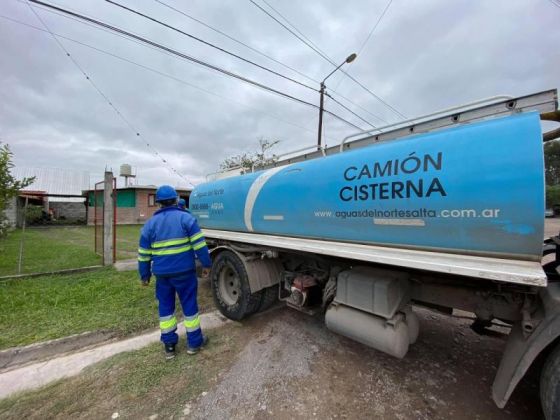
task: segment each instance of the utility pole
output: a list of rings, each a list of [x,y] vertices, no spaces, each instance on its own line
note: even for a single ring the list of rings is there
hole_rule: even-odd
[[[318,150],[322,149],[321,148],[322,140],[322,125],[324,106],[324,99],[325,85],[322,81],[321,83],[320,92],[320,103],[319,112],[318,133]]]
[[[322,144],[322,126],[324,107],[324,95],[326,87],[325,82],[329,77],[333,74],[345,64],[354,61],[358,54],[354,53],[346,58],[346,60],[337,67],[328,75],[324,78],[320,85],[320,101],[319,112],[318,135],[318,139],[317,146],[318,150],[321,150]]]

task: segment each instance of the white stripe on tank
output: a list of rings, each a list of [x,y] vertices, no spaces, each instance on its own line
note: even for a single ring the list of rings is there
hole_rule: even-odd
[[[249,232],[253,232],[254,230],[252,224],[252,214],[255,203],[259,193],[269,179],[274,175],[281,170],[286,168],[291,165],[282,166],[270,169],[264,172],[255,179],[252,184],[249,190],[247,195],[246,200],[244,211],[244,220],[246,227]]]

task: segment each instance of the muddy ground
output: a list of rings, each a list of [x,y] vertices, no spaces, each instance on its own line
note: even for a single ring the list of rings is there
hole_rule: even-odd
[[[214,419],[315,418],[338,419],[342,418],[425,419],[537,419],[542,417],[538,396],[538,380],[533,376],[523,381],[504,410],[498,409],[491,398],[491,385],[504,347],[507,329],[494,326],[490,335],[478,336],[469,327],[471,321],[462,317],[449,317],[418,308],[414,309],[420,318],[421,328],[420,337],[403,360],[399,360],[335,334],[326,329],[320,316],[312,317],[288,308],[280,308],[244,322],[249,339],[230,367],[220,374],[216,385],[204,393],[190,405],[189,414],[195,418]]]

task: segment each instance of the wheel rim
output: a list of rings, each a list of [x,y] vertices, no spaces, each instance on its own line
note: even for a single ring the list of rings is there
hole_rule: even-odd
[[[236,304],[238,300],[241,293],[241,286],[240,279],[235,269],[228,264],[221,271],[219,275],[219,288],[220,294],[224,302],[228,305],[232,305]]]

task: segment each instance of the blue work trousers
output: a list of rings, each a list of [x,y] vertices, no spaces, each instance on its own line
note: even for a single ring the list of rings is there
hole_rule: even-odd
[[[197,290],[198,282],[195,270],[186,273],[170,276],[156,276],[156,294],[159,304],[159,312],[161,335],[161,341],[166,344],[176,344],[178,341],[178,336],[176,332],[177,326],[177,321],[175,317],[175,295],[178,295],[184,314],[184,322],[187,332],[187,342],[189,347],[196,348],[202,344],[203,337],[200,326],[200,321],[198,313],[197,296]]]

